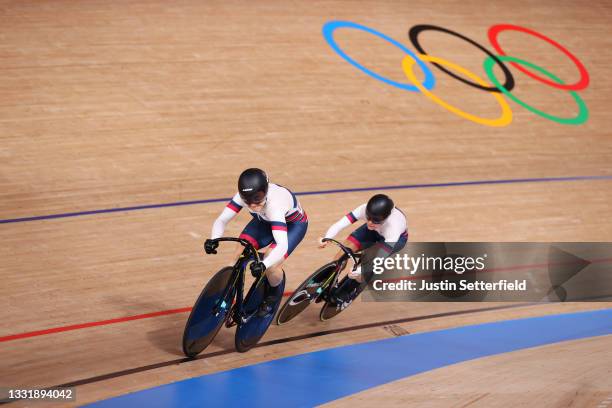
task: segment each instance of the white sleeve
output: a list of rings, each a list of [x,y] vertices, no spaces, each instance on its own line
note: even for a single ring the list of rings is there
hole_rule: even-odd
[[[366,220],[366,204],[362,204],[353,210],[351,213],[356,220],[351,222],[355,222],[358,220]]]
[[[349,220],[348,216],[343,216],[343,217],[331,226],[327,231],[325,235],[325,238],[333,238],[343,229],[351,225],[351,221]]]
[[[230,201],[213,224],[212,229],[211,235],[211,239],[215,239],[221,237],[225,230],[227,223],[235,217],[239,213],[243,206],[243,203],[238,193]]]
[[[359,220],[365,219],[365,209],[367,205],[363,204],[347,214],[331,226],[325,234],[325,238],[333,238],[343,229]]]
[[[285,221],[284,211],[276,210],[272,210],[270,216],[270,223],[272,232],[276,246],[271,250],[263,261],[264,265],[268,268],[275,265],[283,260],[287,254],[288,248],[287,225]]]

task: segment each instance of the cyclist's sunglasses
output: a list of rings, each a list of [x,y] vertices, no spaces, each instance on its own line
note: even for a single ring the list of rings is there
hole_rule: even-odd
[[[247,199],[243,199],[246,204],[249,205],[259,205],[265,203],[267,197],[266,194],[262,193],[258,194],[254,197]]]
[[[374,224],[378,225],[383,224],[385,220],[384,219],[380,220],[381,219],[375,219],[370,217],[366,217],[368,221],[369,221]]]

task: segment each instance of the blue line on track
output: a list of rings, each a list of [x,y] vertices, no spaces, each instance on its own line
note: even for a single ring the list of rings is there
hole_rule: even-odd
[[[357,188],[335,189],[297,192],[296,195],[306,196],[307,195],[317,195],[386,190],[411,189],[443,187],[451,187],[477,185],[504,184],[523,183],[553,182],[574,181],[603,180],[612,180],[612,175],[601,175],[599,176],[580,176],[558,177],[485,180],[441,183],[415,184],[380,186],[376,186]],[[123,212],[180,206],[204,204],[230,201],[231,197],[187,201],[168,203],[145,205],[85,211],[26,217],[0,220],[0,224],[16,223],[74,217],[119,212]]]
[[[92,408],[151,407],[197,407],[212,406],[235,407],[309,407],[319,405],[397,380],[442,367],[470,360],[523,349],[597,336],[612,335],[612,309],[600,310],[496,322],[416,334],[329,349],[288,357],[176,382],[87,405]]]

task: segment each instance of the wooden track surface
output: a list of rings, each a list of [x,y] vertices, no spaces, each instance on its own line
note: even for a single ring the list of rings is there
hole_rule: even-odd
[[[0,2],[0,220],[56,214],[230,197],[240,170],[254,165],[267,169],[272,180],[299,192],[392,185],[545,177],[612,175],[611,99],[610,2],[485,2],[358,2],[134,1]],[[218,256],[204,256],[200,247],[223,203],[215,203],[0,224],[0,336],[191,306],[206,280],[225,262],[232,248],[224,248]],[[590,118],[583,126],[565,126],[547,121],[512,103],[514,122],[505,128],[489,128],[461,119],[420,95],[390,87],[359,72],[330,50],[320,31],[324,23],[335,18],[369,25],[411,47],[406,34],[413,24],[434,24],[453,29],[491,49],[485,33],[492,24],[507,22],[533,28],[563,44],[583,62],[592,77],[590,87],[579,92],[589,108]],[[411,241],[612,241],[612,181],[601,180],[405,189],[388,192],[408,216]],[[179,358],[181,335],[186,313],[0,343],[0,385],[47,387]],[[196,375],[318,349],[391,336],[381,327],[258,348],[247,354],[234,353],[91,383],[77,388],[79,404]],[[398,384],[398,406],[412,400],[412,388],[459,376],[464,384],[475,383],[479,370],[486,370],[493,393],[479,401],[513,405],[515,396],[502,392],[503,383],[517,381],[532,357],[543,365],[566,362],[558,350],[572,350],[572,370],[603,367],[592,355],[610,345],[606,338],[515,353],[429,373]],[[263,341],[331,329],[489,306],[485,304],[376,304],[359,302],[336,320],[320,324],[313,309],[288,326],[272,328]],[[288,288],[292,288],[334,252],[315,249],[315,241],[330,224],[373,194],[367,191],[299,197],[311,220],[305,241],[287,261]],[[397,81],[406,81],[400,67],[402,51],[367,34],[347,30],[337,32],[338,42],[360,62]],[[535,306],[413,321],[400,326],[410,332],[502,319],[605,307],[608,303]],[[578,81],[578,71],[556,48],[520,33],[505,33],[500,37],[508,53],[546,67],[568,82]],[[488,117],[499,115],[499,107],[491,95],[471,88],[432,68],[438,81],[435,93],[466,111]],[[576,105],[568,92],[552,89],[515,70],[516,95],[546,111],[563,116],[576,115]],[[482,52],[456,38],[438,33],[421,35],[429,53],[457,63],[484,77]],[[233,348],[232,332],[222,331],[210,348],[211,352]],[[341,405],[376,402],[378,389],[369,397],[362,394],[336,402]],[[459,392],[439,387],[435,398],[422,406],[446,406],[442,397]],[[591,380],[599,388],[578,401],[592,401],[612,386]],[[237,235],[249,216],[242,214],[228,228],[227,235]],[[480,391],[467,389],[460,400],[468,404]],[[561,396],[542,406],[564,406],[568,400]],[[544,381],[537,386],[552,390],[555,385]]]

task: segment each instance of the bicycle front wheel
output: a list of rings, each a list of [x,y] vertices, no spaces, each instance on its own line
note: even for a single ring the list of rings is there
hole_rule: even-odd
[[[215,274],[206,285],[195,303],[185,326],[182,345],[184,354],[189,357],[194,357],[207,347],[212,341],[221,327],[232,304],[236,291],[235,287],[231,281],[233,269],[232,267],[225,267]],[[233,286],[228,293],[226,289],[229,285]],[[227,296],[223,297],[226,292]]]

